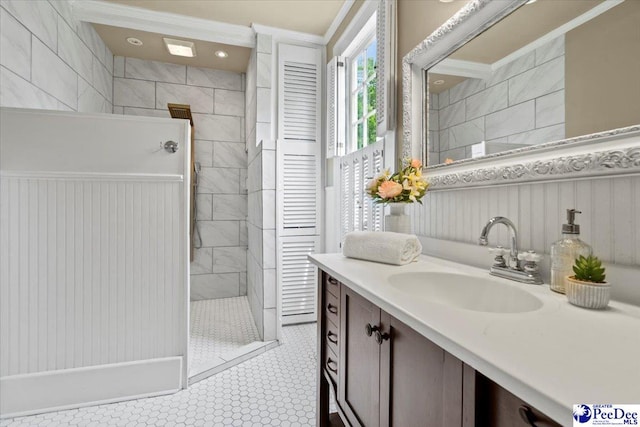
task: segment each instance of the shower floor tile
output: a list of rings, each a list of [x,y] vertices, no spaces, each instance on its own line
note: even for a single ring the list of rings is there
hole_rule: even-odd
[[[190,386],[185,390],[170,395],[77,409],[0,421],[1,427],[44,426],[183,426],[315,426],[316,386],[316,359],[317,327],[314,323],[283,327],[281,345],[243,363],[239,364]]]
[[[228,360],[230,356],[251,343],[261,341],[251,313],[247,297],[235,297],[221,299],[196,301],[192,301],[190,307],[189,376],[205,371],[222,360]]]

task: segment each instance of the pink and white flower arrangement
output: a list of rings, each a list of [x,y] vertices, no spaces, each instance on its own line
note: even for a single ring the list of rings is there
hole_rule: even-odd
[[[403,162],[405,165],[401,171],[391,174],[388,169],[370,182],[366,190],[375,203],[411,203],[415,202],[422,203],[421,198],[425,195],[428,188],[428,183],[422,173],[422,163],[417,159],[409,159]]]

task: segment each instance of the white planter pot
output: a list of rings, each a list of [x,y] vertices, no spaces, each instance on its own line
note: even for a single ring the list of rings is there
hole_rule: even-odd
[[[566,296],[569,302],[574,305],[586,308],[595,309],[602,309],[607,307],[610,299],[610,284],[608,283],[597,284],[589,282],[585,282],[575,279],[570,276],[566,278],[565,285]]]
[[[388,231],[400,233],[411,234],[411,216],[406,213],[407,203],[390,203],[390,213],[385,216],[385,231]]]

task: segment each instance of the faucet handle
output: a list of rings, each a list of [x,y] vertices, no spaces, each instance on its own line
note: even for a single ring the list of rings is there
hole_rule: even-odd
[[[495,256],[502,256],[509,252],[509,250],[501,246],[499,246],[492,248],[488,248],[489,253],[490,253]]]
[[[525,252],[520,252],[518,255],[518,259],[522,261],[537,263],[541,262],[543,255],[539,254],[532,250]]]
[[[518,254],[518,259],[525,262],[522,268],[527,274],[538,276],[538,270],[539,268],[538,263],[542,260],[542,255],[535,253],[536,252],[531,250],[526,252]]]
[[[492,254],[493,255],[504,255],[507,251],[504,247],[500,246],[496,246],[498,247],[492,247],[488,248],[488,252]]]
[[[505,254],[509,253],[509,250],[501,246],[496,246],[498,247],[488,249],[489,253],[490,253],[495,257],[493,266],[496,267],[506,267],[506,262],[504,258]]]

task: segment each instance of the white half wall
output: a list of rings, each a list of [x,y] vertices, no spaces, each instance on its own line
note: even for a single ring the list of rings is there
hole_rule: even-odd
[[[160,370],[156,375],[182,376],[181,384],[186,385],[186,361],[188,345],[188,247],[189,166],[190,138],[188,121],[28,110],[0,109],[1,128],[0,133],[0,300],[0,378],[4,384],[25,384],[20,375],[48,374],[47,384],[58,383],[57,394],[71,396],[77,384],[74,369],[107,365],[115,378],[127,373],[116,369],[126,363],[178,357],[182,362]],[[23,394],[25,401],[16,403],[12,393],[1,393],[0,401],[17,412],[30,412],[46,406],[31,393]],[[117,398],[118,393],[105,386],[102,394],[85,394],[76,402],[66,400],[55,405],[86,404],[89,396],[97,401]],[[176,141],[180,147],[176,153],[170,153],[160,146],[166,140]],[[166,392],[171,378],[157,378],[159,388],[148,392]],[[125,399],[134,389],[123,384],[120,396]]]

